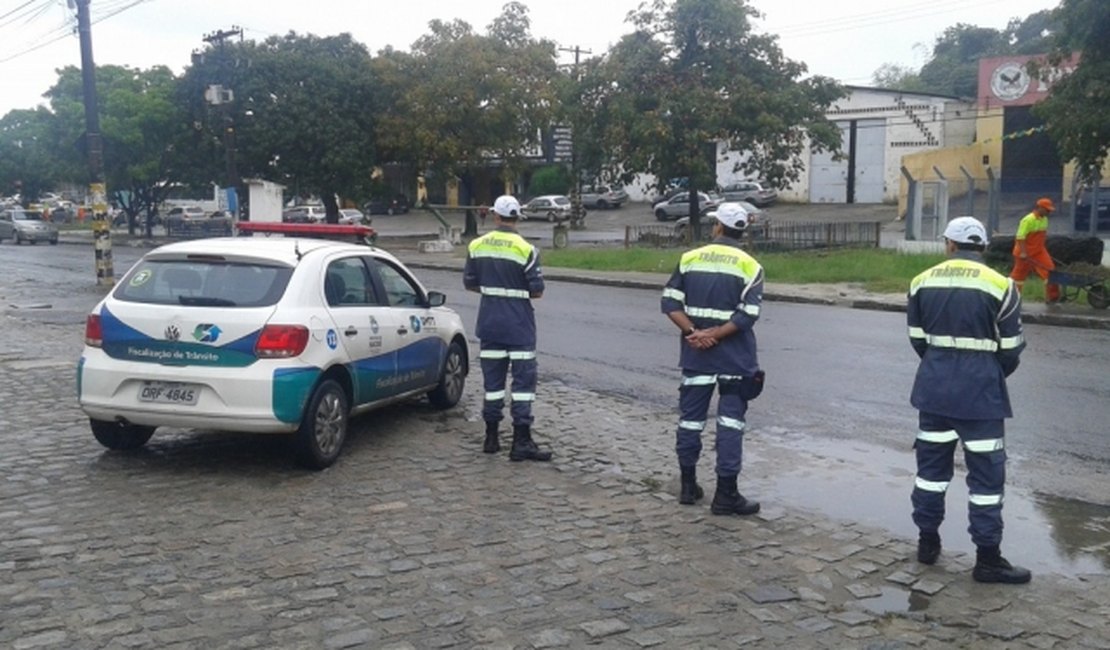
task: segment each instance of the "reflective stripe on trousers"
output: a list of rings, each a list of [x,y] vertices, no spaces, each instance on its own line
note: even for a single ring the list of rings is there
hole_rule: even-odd
[[[702,449],[701,434],[706,425],[709,405],[716,388],[719,392],[715,445],[717,455],[716,474],[723,476],[734,476],[740,473],[742,465],[742,442],[747,404],[740,396],[740,382],[737,377],[699,374],[684,371],[679,400],[680,418],[676,433],[676,452],[680,466],[696,466]]]
[[[497,422],[503,419],[504,402],[506,397],[510,397],[510,414],[514,426],[529,426],[533,423],[532,404],[534,402],[537,377],[536,353],[535,348],[482,343],[479,355],[485,393],[482,412],[483,420]],[[512,376],[511,390],[506,393],[506,380],[511,367]]]
[[[1003,420],[968,421],[921,413],[919,417],[920,429],[914,446],[917,460],[917,472],[911,497],[914,521],[921,530],[932,532],[938,530],[945,515],[945,494],[954,473],[954,455],[957,441],[963,443],[969,495],[969,529],[973,542],[979,545],[990,546],[1000,544],[1002,535],[1002,509],[1005,478],[1005,454]]]

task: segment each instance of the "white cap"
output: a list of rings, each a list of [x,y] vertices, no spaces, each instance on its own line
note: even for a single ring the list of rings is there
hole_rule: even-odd
[[[986,229],[980,221],[970,216],[963,216],[950,220],[943,233],[943,238],[957,243],[974,244],[986,246],[988,242]]]
[[[716,211],[710,212],[706,215],[712,217],[725,226],[731,228],[739,230],[745,228],[750,218],[748,211],[741,204],[734,202],[726,202],[719,205]]]
[[[496,199],[492,208],[495,213],[503,217],[518,218],[521,216],[522,212],[521,206],[516,198],[510,195],[502,195]]]

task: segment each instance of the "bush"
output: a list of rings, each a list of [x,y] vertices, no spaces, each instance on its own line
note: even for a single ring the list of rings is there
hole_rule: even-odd
[[[529,196],[536,196],[550,194],[565,194],[572,183],[569,172],[562,166],[556,165],[550,165],[537,169],[532,175],[528,189]]]

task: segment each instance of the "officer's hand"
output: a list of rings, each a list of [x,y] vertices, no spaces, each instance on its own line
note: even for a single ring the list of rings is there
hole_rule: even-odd
[[[1028,254],[1024,252],[1020,253],[1019,254],[1019,259],[1023,259],[1022,260],[1028,259]]]

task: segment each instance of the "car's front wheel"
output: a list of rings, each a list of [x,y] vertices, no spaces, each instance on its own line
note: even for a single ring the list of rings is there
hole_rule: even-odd
[[[655,210],[655,215],[658,221],[667,221],[667,214],[665,210],[661,208]]]
[[[295,437],[296,459],[299,464],[310,469],[323,469],[331,465],[338,458],[347,434],[349,413],[347,395],[338,382],[329,379],[322,381],[313,394]]]
[[[438,386],[428,393],[429,402],[438,409],[447,409],[456,405],[461,398],[464,388],[467,371],[467,367],[463,347],[457,342],[452,342],[448,348]]]
[[[114,450],[132,450],[143,446],[153,435],[155,427],[126,424],[118,422],[90,419],[90,427],[96,440],[106,448]]]

